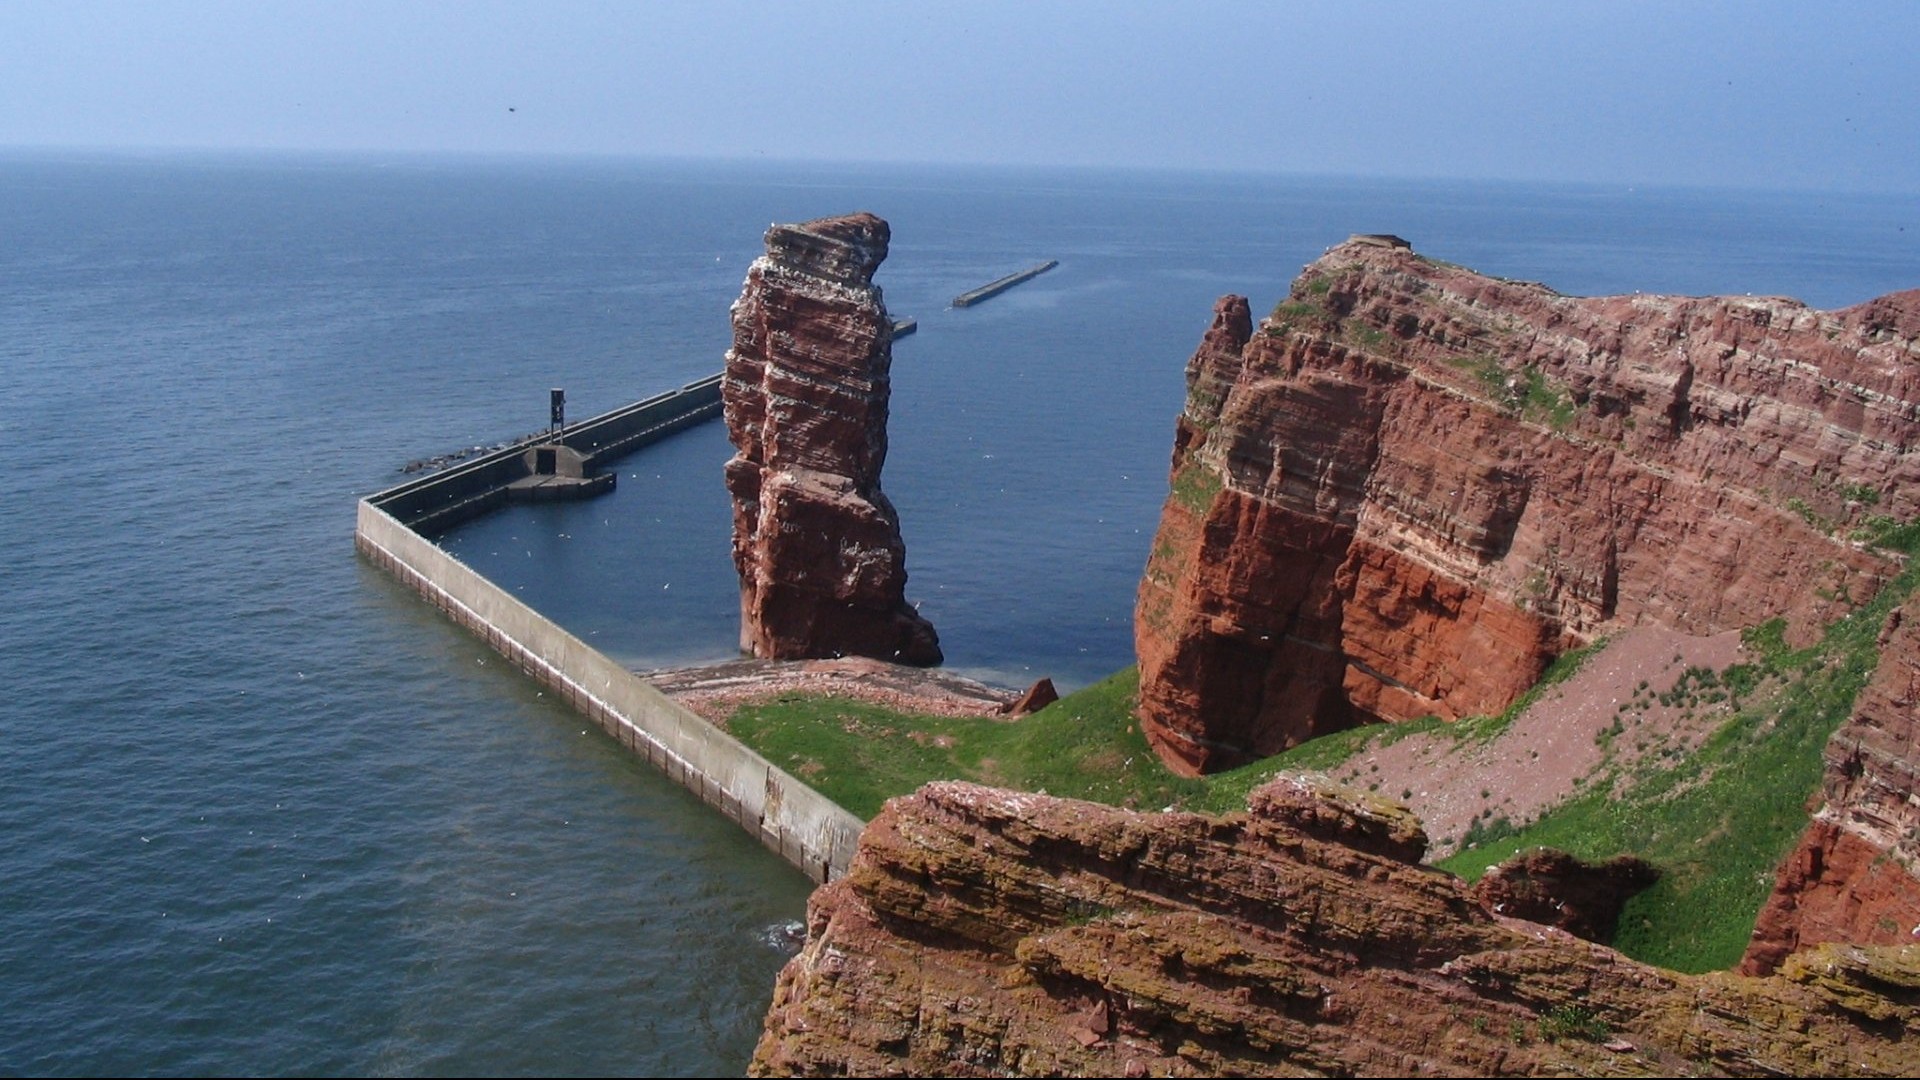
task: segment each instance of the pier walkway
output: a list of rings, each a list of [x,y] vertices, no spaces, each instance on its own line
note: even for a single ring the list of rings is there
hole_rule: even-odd
[[[951,301],[951,307],[964,308],[983,302],[1058,266],[1058,260],[1048,260],[1033,267],[1003,277],[978,288],[959,295]]]

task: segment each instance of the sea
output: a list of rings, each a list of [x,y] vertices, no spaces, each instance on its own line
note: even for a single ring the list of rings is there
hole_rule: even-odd
[[[909,597],[938,629],[951,669],[1013,687],[1045,675],[1071,690],[1131,663],[1130,608],[1163,496],[1184,365],[1223,293],[1270,309],[1305,263],[1354,232],[1398,233],[1427,255],[1575,293],[1758,293],[1839,307],[1920,284],[1920,195],[1804,191],[1722,190],[1160,172],[622,159],[0,151],[0,601],[0,1074],[740,1075],[810,892],[804,877],[657,774],[353,552],[355,499],[401,480],[404,463],[500,442],[545,427],[550,387],[579,419],[717,372],[730,337],[728,311],[768,224],[869,209],[892,223],[892,252],[877,276],[893,314],[919,323],[894,349],[891,449],[884,478],[908,543]],[[637,670],[730,659],[738,641],[721,425],[713,422],[624,459],[616,493],[594,502],[509,509],[442,536],[444,547]],[[953,295],[1048,258],[1059,267],[983,305],[952,310]]]

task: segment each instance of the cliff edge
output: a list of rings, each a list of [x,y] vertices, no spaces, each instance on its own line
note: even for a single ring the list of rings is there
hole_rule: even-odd
[[[921,666],[938,664],[942,658],[935,629],[905,601],[905,552],[896,511],[879,486],[886,455],[891,356],[891,321],[872,275],[888,253],[888,223],[870,213],[771,226],[765,235],[766,253],[750,266],[742,294],[732,307],[733,344],[727,355],[722,390],[726,427],[737,452],[724,469],[733,504],[733,558],[741,580],[741,650],[760,659],[821,659],[855,655]]]
[[[1554,655],[1620,628],[1647,622],[1705,635],[1784,616],[1797,642],[1881,588],[1900,563],[1849,539],[1851,529],[1920,512],[1920,290],[1826,313],[1784,298],[1565,297],[1540,284],[1502,280],[1422,257],[1395,237],[1355,237],[1306,267],[1286,299],[1256,328],[1244,298],[1226,297],[1188,366],[1189,399],[1177,424],[1171,487],[1135,609],[1143,726],[1163,760],[1187,774],[1232,766],[1360,722],[1497,713],[1534,682]]]
[[[1909,1075],[1920,1056],[1920,947],[1825,946],[1790,957],[1771,978],[1665,972],[1547,926],[1511,918],[1482,906],[1459,878],[1418,865],[1426,838],[1404,807],[1286,776],[1256,790],[1244,815],[1142,814],[1101,805],[946,782],[890,802],[864,833],[848,876],[816,892],[809,908],[807,945],[783,970],[750,1071],[755,1075]]]
[[[1774,890],[1761,912],[1740,970],[1750,974],[1772,973],[1795,952],[1823,942],[1888,944],[1920,942],[1920,709],[1920,599],[1911,598],[1890,614],[1877,639],[1880,661],[1845,722],[1825,744],[1821,802],[1793,854],[1779,867]]]

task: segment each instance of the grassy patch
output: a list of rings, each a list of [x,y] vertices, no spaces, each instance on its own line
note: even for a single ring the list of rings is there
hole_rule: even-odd
[[[1454,358],[1448,362],[1454,367],[1472,376],[1496,406],[1557,430],[1565,430],[1575,419],[1579,408],[1569,390],[1536,367],[1523,367],[1512,373],[1494,356],[1485,353]]]
[[[1290,299],[1279,302],[1271,312],[1265,330],[1271,334],[1284,334],[1297,327],[1318,327],[1327,325],[1331,320],[1330,313],[1316,303]]]
[[[1920,521],[1902,522],[1887,515],[1872,515],[1849,538],[1866,544],[1870,546],[1905,552],[1920,552]]]
[[[1520,407],[1523,415],[1530,419],[1546,424],[1557,431],[1566,429],[1574,420],[1577,407],[1570,393],[1536,368],[1527,368],[1523,374],[1520,389]]]
[[[1485,353],[1468,356],[1456,357],[1448,361],[1451,365],[1471,375],[1497,403],[1505,403],[1508,395],[1506,371],[1497,358]]]
[[[1660,882],[1628,903],[1613,945],[1637,959],[1693,973],[1726,968],[1738,960],[1747,943],[1759,908],[1772,888],[1775,868],[1796,842],[1807,821],[1807,804],[1820,785],[1822,749],[1878,663],[1876,636],[1889,611],[1913,589],[1915,573],[1910,569],[1872,601],[1833,625],[1814,648],[1790,650],[1779,620],[1753,629],[1745,637],[1760,659],[1711,679],[1697,672],[1673,693],[1725,693],[1743,705],[1697,752],[1666,767],[1643,764],[1631,788],[1616,796],[1605,783],[1595,785],[1521,830],[1490,829],[1477,846],[1440,863],[1469,879],[1524,848],[1546,844],[1592,860],[1633,852],[1662,869]],[[1747,696],[1762,685],[1778,688],[1755,699]]]
[[[1190,460],[1171,480],[1171,494],[1177,502],[1198,516],[1204,516],[1223,486],[1222,480],[1212,468],[1196,460]]]
[[[1503,813],[1488,813],[1474,819],[1469,825],[1461,840],[1461,849],[1470,849],[1494,843],[1517,834],[1520,828]]]
[[[1848,501],[1867,506],[1877,505],[1880,501],[1880,492],[1874,486],[1862,483],[1852,483],[1842,488],[1842,496]]]
[[[1195,413],[1217,416],[1221,403],[1220,396],[1202,387],[1197,386],[1189,390],[1186,411],[1189,420],[1194,422],[1204,429],[1210,429],[1214,421],[1201,421],[1194,418]]]
[[[1351,339],[1364,348],[1371,351],[1380,351],[1389,343],[1389,337],[1385,331],[1356,319],[1346,323],[1347,331]]]
[[[1786,500],[1785,506],[1813,528],[1824,533],[1832,532],[1833,523],[1803,500],[1797,497],[1791,497]]]
[[[1034,715],[1014,721],[909,714],[843,699],[788,695],[739,709],[728,721],[729,731],[858,816],[872,818],[885,800],[937,779],[967,779],[1018,789],[1146,809],[1186,803],[1204,784],[1169,773],[1148,747],[1133,715],[1138,673],[1130,669],[1068,696]]]
[[[1548,1042],[1575,1041],[1601,1042],[1610,1037],[1610,1029],[1595,1013],[1581,1005],[1566,1004],[1542,1013],[1537,1023],[1537,1029],[1541,1039]]]

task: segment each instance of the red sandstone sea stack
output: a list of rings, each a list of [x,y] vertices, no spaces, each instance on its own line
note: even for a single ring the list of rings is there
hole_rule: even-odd
[[[887,254],[889,225],[873,214],[859,213],[792,225],[774,225],[766,232],[766,254],[750,266],[742,295],[732,308],[734,343],[727,355],[723,392],[726,424],[737,452],[724,469],[734,506],[733,556],[741,581],[741,650],[761,659],[803,659],[858,655],[926,667],[942,661],[936,633],[905,599],[905,552],[895,509],[881,490],[880,477],[886,454],[892,324],[872,275]]]
[[[1171,489],[1136,605],[1141,720],[1155,748],[1174,768],[1191,773],[1231,766],[1359,722],[1496,713],[1532,684],[1556,654],[1643,622],[1708,635],[1784,616],[1798,641],[1876,592],[1898,568],[1897,558],[1849,541],[1849,532],[1873,514],[1909,521],[1920,509],[1920,290],[1828,313],[1783,298],[1565,297],[1540,284],[1500,280],[1420,256],[1395,237],[1354,237],[1307,267],[1284,301],[1256,329],[1244,298],[1226,297],[1188,368],[1189,398],[1176,430]]]

